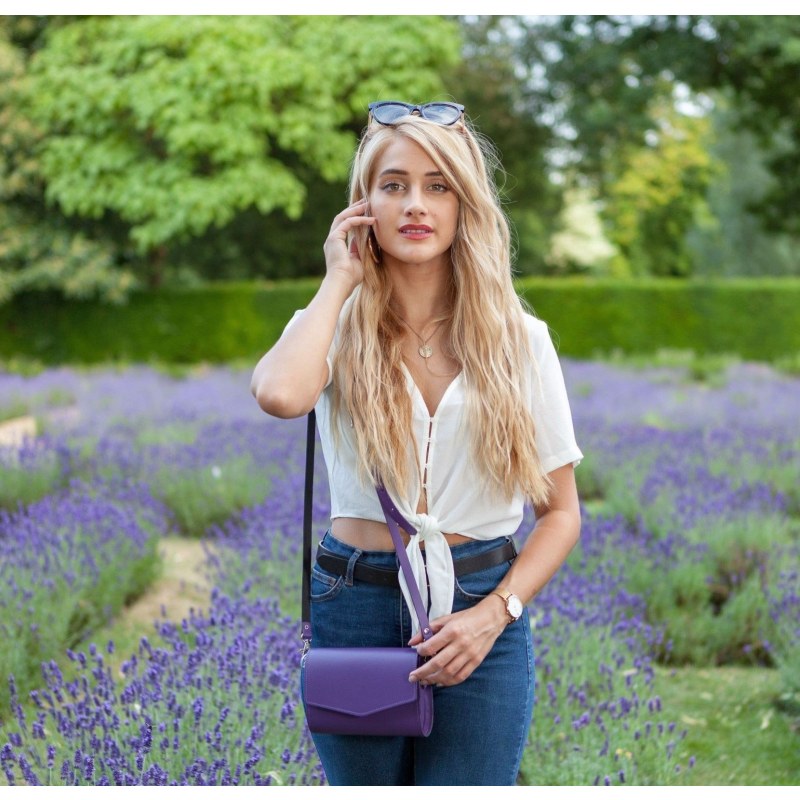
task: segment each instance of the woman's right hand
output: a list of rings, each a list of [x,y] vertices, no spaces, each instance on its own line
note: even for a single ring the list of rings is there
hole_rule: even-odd
[[[367,200],[361,200],[348,207],[337,215],[334,219],[323,249],[325,254],[327,274],[331,276],[339,275],[347,279],[352,284],[351,290],[362,282],[364,276],[361,258],[354,238],[349,248],[347,242],[348,234],[357,228],[364,225],[369,226],[375,222],[375,218],[364,214],[367,209]]]

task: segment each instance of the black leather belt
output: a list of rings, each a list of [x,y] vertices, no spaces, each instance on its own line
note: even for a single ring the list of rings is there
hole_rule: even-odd
[[[503,545],[478,555],[454,560],[454,574],[458,577],[476,572],[506,562],[514,561],[517,553],[513,540],[509,539]],[[398,570],[374,566],[357,561],[354,566],[353,575],[354,580],[390,587],[399,587]],[[347,576],[349,559],[333,553],[320,544],[317,550],[317,563],[322,570],[341,576]]]

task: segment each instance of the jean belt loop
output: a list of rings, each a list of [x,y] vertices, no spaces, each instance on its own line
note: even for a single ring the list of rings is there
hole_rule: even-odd
[[[361,549],[356,549],[351,556],[348,562],[347,571],[345,578],[345,585],[352,588],[354,580],[354,571],[356,563],[363,553]]]

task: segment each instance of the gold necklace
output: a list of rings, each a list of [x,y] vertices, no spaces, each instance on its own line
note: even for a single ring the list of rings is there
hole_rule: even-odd
[[[434,329],[427,339],[425,339],[402,318],[398,316],[398,317],[419,340],[418,352],[421,357],[427,360],[433,355],[433,348],[428,343],[433,337],[438,329],[445,320],[440,320],[436,325]]]

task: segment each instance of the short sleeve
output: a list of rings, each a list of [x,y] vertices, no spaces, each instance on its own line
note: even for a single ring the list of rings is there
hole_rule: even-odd
[[[575,439],[572,417],[562,370],[546,323],[526,314],[526,324],[532,351],[536,363],[532,366],[529,386],[530,396],[530,406],[535,425],[537,447],[543,470],[548,473],[570,462],[576,467],[584,457]]]
[[[338,334],[338,328],[336,334],[326,357],[326,361],[328,368],[328,377],[324,386],[323,390],[328,388],[332,382],[333,366],[333,360]],[[289,330],[305,309],[300,309],[295,311],[293,315],[284,328],[283,333]]]

